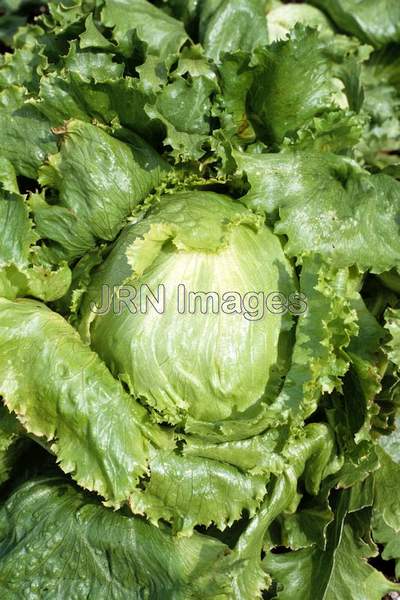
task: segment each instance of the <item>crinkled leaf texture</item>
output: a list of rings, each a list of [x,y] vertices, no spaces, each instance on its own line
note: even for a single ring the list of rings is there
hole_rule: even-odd
[[[219,62],[224,52],[233,52],[237,50],[250,51],[267,43],[267,30],[263,4],[263,0],[237,0],[233,3],[229,0],[206,0],[199,5],[199,29],[200,39],[208,56]]]
[[[11,161],[17,173],[33,179],[37,177],[39,167],[46,158],[48,154],[57,151],[56,138],[52,132],[50,122],[35,107],[24,102],[26,94],[24,89],[16,86],[11,86],[0,92],[0,155]]]
[[[83,254],[94,247],[98,240],[112,241],[134,209],[161,180],[168,167],[151,147],[137,136],[131,135],[129,144],[114,138],[99,127],[75,120],[71,120],[62,128],[57,130],[62,139],[59,153],[50,156],[47,164],[41,168],[39,179],[42,185],[58,190],[58,202],[51,204],[41,201],[39,196],[31,203],[38,231],[42,236],[55,243],[55,255],[70,260]]]
[[[30,216],[28,204],[25,197],[19,194],[14,171],[10,163],[5,159],[0,159],[0,167],[3,166],[3,177],[0,172],[0,227],[3,233],[0,242],[0,296],[11,298],[18,296],[30,295],[45,301],[50,301],[58,299],[66,293],[71,283],[71,273],[66,263],[61,261],[56,264],[50,264],[37,244],[39,237]]]
[[[286,136],[293,136],[298,129],[320,114],[338,108],[348,108],[350,102],[343,91],[344,87],[337,77],[341,76],[335,67],[336,58],[330,50],[330,44],[320,37],[318,31],[298,24],[291,33],[289,38],[275,42],[268,46],[256,50],[256,74],[249,98],[253,121],[261,137],[272,143],[281,143]],[[346,64],[347,58],[340,57]]]
[[[388,165],[400,163],[397,152],[400,148],[400,51],[398,45],[392,45],[387,48],[374,52],[368,62],[362,65],[362,79],[365,98],[362,111],[368,114],[369,120],[360,143],[356,146],[356,156],[360,159],[360,154],[367,164],[371,164],[382,169]]]
[[[4,598],[31,597],[38,595],[45,600],[51,600],[56,597],[93,598],[108,600],[140,599],[147,597],[163,600],[167,597],[185,600],[189,598],[230,599],[233,593],[229,571],[218,570],[217,564],[230,550],[223,543],[209,537],[196,533],[190,539],[174,537],[165,525],[158,529],[140,518],[125,516],[102,507],[93,497],[86,496],[65,479],[58,477],[41,477],[27,482],[13,492],[0,509],[0,551],[1,555],[0,586]]]
[[[35,435],[43,437],[50,442],[64,471],[71,472],[83,488],[97,491],[114,505],[118,505],[129,497],[139,479],[147,470],[147,461],[151,445],[169,446],[168,436],[149,422],[145,410],[125,393],[120,383],[114,379],[96,355],[82,343],[78,335],[64,319],[40,303],[30,300],[11,301],[0,298],[0,369],[1,393],[8,407],[16,413],[27,430]]]
[[[250,0],[230,1],[76,0],[50,3],[49,12],[14,36],[15,52],[0,59],[0,392],[12,413],[0,405],[0,482],[7,480],[28,437],[37,440],[81,487],[99,494],[87,494],[63,477],[35,479],[13,491],[0,510],[0,587],[5,597],[152,598],[258,599],[274,577],[279,598],[379,600],[387,591],[397,589],[366,562],[377,551],[369,535],[384,546],[384,557],[400,559],[398,431],[378,445],[375,438],[394,429],[399,359],[399,182],[385,174],[369,174],[350,157],[375,171],[397,162],[399,109],[398,49],[393,45],[378,51],[361,67],[372,48],[334,31],[334,24],[377,46],[398,40],[397,3],[382,0],[382,12],[369,0],[314,0],[327,14],[307,5]],[[246,312],[233,296],[229,314],[173,314],[176,297],[172,292],[180,282],[190,291],[291,293],[294,317]],[[166,311],[135,312],[123,302],[120,314],[99,314],[91,302],[99,303],[103,285],[111,287],[114,301],[123,300],[123,286],[145,284],[151,301],[159,283],[166,285]],[[234,199],[212,192],[187,191],[192,184],[229,190],[236,160]],[[7,17],[22,6],[20,0],[6,0]],[[27,189],[45,188],[24,198],[16,180]],[[7,39],[16,22],[12,20],[0,26]],[[291,548],[286,554],[270,553],[274,544]],[[266,552],[265,573],[261,567],[262,549]],[[51,308],[22,295],[52,303]],[[207,526],[207,537],[195,530]],[[111,513],[101,502],[121,511]]]
[[[172,18],[146,0],[105,0],[101,16],[102,23],[112,29],[112,35],[122,52],[129,57],[132,53],[135,36],[141,41],[145,43],[149,53],[165,57],[176,54],[188,37],[181,22]]]
[[[285,250],[289,255],[298,257],[309,252],[318,253],[325,257],[330,257],[337,266],[357,265],[362,271],[369,269],[378,274],[400,265],[400,184],[391,177],[383,174],[372,175],[360,169],[353,161],[331,154],[320,154],[298,151],[285,151],[281,153],[253,155],[235,152],[234,156],[240,170],[246,172],[251,188],[243,200],[254,209],[263,211],[276,222],[274,232],[287,236],[288,240]]]
[[[190,535],[194,525],[215,522],[221,529],[238,518],[245,507],[251,514],[260,503],[265,493],[266,476],[246,474],[217,460],[196,460],[173,452],[174,442],[171,433],[163,427],[153,424],[146,410],[124,391],[119,381],[115,380],[97,355],[84,345],[76,332],[64,319],[41,304],[30,300],[10,301],[0,298],[0,368],[1,392],[8,407],[15,412],[27,431],[48,441],[63,470],[68,473],[85,489],[97,491],[109,505],[117,506],[129,502],[133,512],[147,512],[155,524],[162,516],[172,521],[176,530]],[[151,484],[142,486],[144,491],[136,490],[142,477],[144,485],[149,478]],[[157,499],[153,487],[160,477],[162,485],[156,489]]]

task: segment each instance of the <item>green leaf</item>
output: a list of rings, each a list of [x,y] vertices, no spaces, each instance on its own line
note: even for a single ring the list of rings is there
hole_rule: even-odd
[[[255,133],[253,127],[248,118],[247,111],[247,96],[253,81],[254,73],[249,64],[250,56],[246,53],[239,51],[232,54],[225,54],[219,68],[222,109],[220,118],[221,118],[222,127],[231,143],[248,143],[254,141],[255,137]]]
[[[285,546],[293,550],[314,546],[324,549],[326,541],[326,531],[329,524],[333,519],[333,514],[328,504],[327,500],[316,499],[308,495],[302,502],[294,513],[290,514],[283,514],[280,520],[281,530],[281,538],[279,545]]]
[[[145,108],[148,117],[154,120],[158,119],[163,123],[166,129],[166,136],[163,142],[164,146],[172,146],[171,154],[178,161],[199,160],[205,153],[205,144],[209,139],[212,102],[210,96],[215,90],[216,84],[207,77],[199,76],[192,78],[190,82],[181,77],[172,82],[161,90],[153,104],[147,104]]]
[[[61,477],[41,477],[27,482],[12,493],[0,510],[0,584],[5,597],[20,597],[39,593],[44,600],[67,595],[71,597],[123,600],[128,597],[139,600],[146,596],[159,600],[169,597],[178,600],[201,597],[210,599],[234,597],[229,571],[218,570],[218,562],[231,551],[224,544],[210,537],[196,533],[190,539],[174,537],[166,526],[156,528],[142,519],[107,510],[95,498],[85,495]]]
[[[50,30],[53,37],[59,36],[67,39],[71,37],[76,37],[82,30],[84,21],[87,16],[97,5],[101,3],[96,0],[71,0],[68,2],[58,2],[58,0],[48,0],[49,10],[51,16],[43,18],[45,23]]]
[[[79,37],[79,46],[81,50],[89,49],[95,49],[103,51],[117,52],[117,46],[107,39],[96,26],[93,16],[93,14],[89,14],[85,22],[85,30]]]
[[[159,123],[153,123],[144,110],[146,103],[154,101],[154,94],[147,90],[139,79],[131,77],[116,79],[107,78],[105,73],[105,81],[97,82],[84,80],[88,73],[69,72],[61,74],[52,73],[42,79],[38,98],[32,101],[40,112],[47,117],[53,126],[62,126],[64,121],[70,119],[77,119],[90,122],[91,120],[108,125],[112,125],[119,122],[123,126],[131,129],[148,140],[159,143],[164,135],[163,126]]]
[[[150,460],[150,481],[144,483],[143,489],[137,489],[130,497],[130,505],[134,513],[145,513],[148,519],[156,525],[161,518],[173,524],[173,530],[181,535],[191,535],[194,526],[198,524],[208,526],[214,523],[221,531],[240,519],[245,509],[253,517],[265,494],[267,477],[258,475],[250,476],[227,464],[206,458],[193,456],[180,456],[172,452],[157,452],[154,458]]]
[[[400,483],[400,471],[399,432],[397,431],[388,438],[394,436],[397,442],[396,446],[390,442],[382,442],[383,450],[378,447],[377,449],[380,465],[379,469],[374,473],[375,487],[374,509],[388,526],[396,532],[400,532],[400,508],[398,500],[398,491]]]
[[[335,60],[330,52],[329,45],[320,38],[318,31],[297,24],[289,39],[273,43],[269,46],[256,52],[257,60],[256,77],[249,97],[254,123],[267,141],[281,143],[285,136],[292,136],[296,131],[310,120],[325,111],[348,107],[348,101],[342,90],[343,86],[336,77],[340,74],[335,72]]]
[[[331,258],[334,264],[340,267],[356,265],[363,271],[370,269],[376,273],[380,273],[398,265],[400,260],[399,216],[400,212],[400,183],[386,175],[370,175],[348,160],[334,155],[291,151],[276,154],[255,155],[233,152],[239,169],[247,174],[251,187],[244,200],[249,207],[264,211],[275,221],[279,210],[279,219],[275,226],[275,233],[289,237],[285,250],[291,256],[300,256],[312,252]]]
[[[257,475],[262,474],[281,474],[284,469],[284,459],[280,452],[288,436],[288,427],[277,427],[270,429],[259,435],[255,435],[244,439],[225,441],[218,443],[210,441],[199,436],[188,435],[184,437],[185,443],[183,447],[184,456],[193,456],[220,461],[237,467],[242,471]]]
[[[300,279],[300,290],[302,297],[300,308],[306,307],[306,312],[300,316],[296,330],[296,338],[293,350],[291,365],[280,393],[274,403],[273,409],[287,414],[287,418],[300,421],[314,412],[322,393],[330,393],[335,389],[341,389],[341,378],[347,371],[350,365],[343,352],[357,331],[356,315],[351,305],[350,296],[343,293],[350,274],[346,270],[340,271],[333,270],[323,261],[317,258],[305,258]]]
[[[385,362],[385,358],[381,348],[381,344],[384,337],[384,331],[373,315],[367,309],[361,297],[354,297],[353,306],[357,313],[359,330],[357,335],[351,341],[347,351],[352,364],[351,371],[345,383],[344,393],[346,397],[346,410],[350,416],[347,422],[351,421],[357,444],[361,439],[369,440],[371,435],[375,417],[379,412],[379,406],[377,402],[377,396],[381,390],[381,381],[383,374],[382,366]]]
[[[105,0],[104,7],[101,14],[101,22],[112,29],[112,37],[118,44],[119,49],[128,57],[133,53],[135,37],[146,44],[146,51],[163,59],[176,55],[188,37],[181,22],[169,16],[146,0]]]
[[[380,462],[380,469],[375,473],[374,480],[375,502],[374,500],[372,526],[374,539],[385,547],[382,553],[383,560],[396,560],[396,577],[400,576],[400,545],[399,541],[400,523],[400,512],[398,500],[398,487],[400,483],[400,419],[397,417],[396,424],[397,428],[390,436],[382,436],[379,442],[381,447],[378,451]]]
[[[382,46],[391,42],[400,42],[400,6],[397,0],[381,0],[379,7],[379,11],[376,10],[376,4],[374,0],[310,0],[311,3],[325,10],[335,23],[342,29],[357,36],[361,39],[376,46]]]
[[[345,520],[346,514],[346,503],[342,501],[337,512],[335,522],[329,526],[327,547],[325,551],[315,548],[308,548],[282,554],[276,554],[268,553],[264,562],[266,571],[271,574],[278,584],[278,593],[273,596],[281,600],[288,600],[295,597],[299,600],[307,600],[311,597],[323,600],[346,600],[351,597],[357,600],[380,600],[386,593],[400,589],[399,585],[388,581],[382,574],[367,563],[366,559],[377,553],[358,535],[357,528],[351,519]]]
[[[0,56],[0,90],[13,85],[18,86],[24,86],[30,90],[36,90],[38,86],[40,77],[47,63],[47,59],[42,55],[44,54],[37,43],[34,47],[27,46],[15,49],[13,53],[7,53]]]
[[[39,237],[33,226],[29,213],[28,206],[23,196],[0,190],[0,227],[4,233],[0,242],[0,296],[11,298],[18,296],[29,295],[48,301],[54,300],[65,294],[71,282],[71,275],[68,267],[65,263],[49,264],[40,248],[36,245]]]
[[[59,153],[51,156],[47,165],[43,166],[40,172],[40,184],[59,190],[58,204],[47,204],[38,197],[31,203],[38,231],[41,235],[55,242],[55,253],[70,260],[81,255],[95,246],[97,240],[113,240],[133,210],[160,181],[167,167],[155,151],[142,140],[132,134],[130,144],[117,140],[98,127],[82,122],[72,120],[57,132],[61,136],[61,145]]]
[[[147,515],[155,524],[160,519],[172,521],[175,530],[187,535],[191,533],[195,525],[215,523],[220,529],[240,518],[243,509],[248,509],[252,515],[265,494],[266,475],[249,475],[221,461],[180,455],[171,451],[174,445],[172,437],[165,428],[152,423],[146,410],[124,391],[120,383],[112,377],[96,354],[84,345],[72,327],[58,315],[37,302],[22,300],[14,302],[0,299],[0,391],[8,407],[15,412],[27,431],[48,441],[62,469],[71,475],[85,489],[97,491],[108,504],[116,507],[128,502],[133,512]]]
[[[27,205],[22,196],[18,194],[2,192],[0,191],[1,196],[0,207],[0,217],[1,229],[3,233],[0,243],[0,266],[4,267],[9,264],[14,264],[17,266],[24,267],[28,265],[31,245],[37,241],[38,236],[34,233]]]
[[[0,93],[0,155],[11,161],[17,173],[33,179],[37,177],[38,169],[48,155],[56,151],[56,139],[50,128],[50,122],[33,106],[24,102],[25,98],[24,89],[12,86]]]
[[[295,137],[292,139],[285,140],[284,145],[288,147],[293,146],[298,150],[319,154],[324,153],[345,153],[358,144],[363,134],[366,123],[366,118],[362,115],[355,114],[349,111],[339,110],[332,111],[320,117],[315,117],[304,126],[299,129]]]
[[[112,505],[117,506],[126,501],[146,471],[151,444],[170,445],[168,435],[150,423],[146,411],[123,391],[121,384],[113,378],[96,354],[83,344],[75,330],[61,317],[40,303],[29,300],[10,301],[0,298],[0,391],[8,407],[15,412],[28,431],[49,441],[62,469],[73,476],[82,487],[99,492]]]
[[[0,185],[5,191],[18,194],[19,190],[16,177],[16,174],[12,164],[9,160],[3,157],[0,157]]]
[[[262,505],[239,539],[234,549],[232,558],[237,557],[242,560],[247,560],[253,565],[253,569],[247,568],[239,580],[241,588],[247,584],[251,584],[254,589],[253,596],[244,594],[244,597],[257,597],[257,591],[254,569],[258,567],[261,551],[265,546],[265,537],[268,529],[283,511],[289,511],[296,507],[296,491],[298,478],[304,473],[306,490],[310,493],[318,493],[320,482],[320,477],[330,468],[332,445],[331,431],[325,426],[316,424],[310,424],[303,429],[298,437],[293,439],[286,451],[287,464],[282,475],[277,478],[270,487]]]
[[[362,79],[365,97],[363,111],[368,114],[369,122],[365,128],[364,136],[356,151],[366,163],[382,168],[400,162],[396,153],[400,147],[399,139],[400,133],[400,54],[397,47],[390,46],[389,48],[373,53],[369,61],[362,66]]]
[[[238,50],[250,52],[258,46],[267,44],[267,32],[263,0],[237,0],[233,2],[226,0],[206,0],[200,4],[200,17],[199,28],[200,40],[203,45],[208,56],[219,62],[224,52],[234,52]]]
[[[80,52],[77,48],[76,44],[71,43],[69,52],[65,59],[65,67],[66,71],[79,74],[83,80],[89,82],[92,80],[96,83],[103,83],[115,80],[122,79],[124,71],[124,65],[119,63],[113,62],[113,57],[110,53],[95,52]]]

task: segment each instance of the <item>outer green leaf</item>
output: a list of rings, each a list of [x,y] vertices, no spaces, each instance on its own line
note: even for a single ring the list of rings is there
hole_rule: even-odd
[[[220,65],[219,72],[221,80],[220,84],[222,93],[222,98],[223,110],[221,115],[222,127],[231,141],[241,143],[248,143],[255,140],[255,135],[254,130],[248,118],[246,105],[248,93],[253,81],[254,73],[249,64],[250,57],[247,53],[239,52],[232,54],[225,54]]]
[[[182,600],[193,598],[232,598],[233,591],[229,572],[219,571],[216,565],[229,551],[228,547],[214,539],[196,533],[190,539],[173,537],[168,527],[156,528],[140,518],[124,516],[104,508],[93,498],[77,491],[67,480],[57,477],[42,477],[28,482],[15,491],[0,510],[0,584],[4,598],[40,595],[43,600],[51,600],[57,597],[94,598],[101,600],[124,600],[128,597],[137,600],[147,597],[157,600],[163,600],[167,597]]]
[[[362,72],[362,78],[365,94],[365,99],[363,109],[369,115],[369,122],[365,130],[363,138],[357,149],[367,163],[383,168],[388,165],[398,163],[399,159],[395,153],[400,147],[399,139],[400,135],[400,52],[396,46],[392,46],[387,49],[375,52],[367,64],[363,65]]]
[[[284,462],[283,457],[280,452],[286,441],[289,434],[287,427],[269,429],[260,435],[256,435],[247,438],[234,441],[223,441],[220,443],[214,443],[199,437],[189,435],[185,437],[185,444],[183,447],[183,452],[185,456],[193,456],[217,460],[236,466],[244,472],[249,472],[253,474],[281,474],[284,468]]]
[[[143,485],[143,490],[139,489],[130,497],[130,505],[134,513],[145,513],[151,522],[158,523],[159,519],[163,519],[173,524],[173,529],[183,535],[191,535],[195,524],[209,525],[214,524],[221,530],[237,521],[245,509],[252,517],[265,495],[266,476],[249,476],[227,464],[201,457],[182,457],[172,452],[158,452],[150,462],[150,482]]]
[[[134,512],[147,515],[156,524],[160,518],[171,520],[176,530],[188,535],[196,524],[215,522],[221,528],[239,518],[244,508],[253,513],[264,496],[267,475],[247,475],[236,468],[219,461],[180,456],[164,449],[173,447],[173,441],[163,427],[153,425],[145,409],[124,392],[119,382],[114,379],[100,360],[80,339],[76,332],[59,316],[40,304],[27,300],[13,302],[0,299],[0,391],[9,407],[14,410],[27,430],[48,440],[63,470],[71,474],[82,487],[99,492],[110,505],[117,506],[128,501]]]
[[[314,546],[324,549],[326,541],[326,531],[329,524],[333,519],[333,513],[329,506],[327,501],[317,500],[315,498],[308,496],[302,502],[293,514],[284,514],[281,519],[282,537],[278,544],[296,550],[307,547]]]
[[[345,153],[358,144],[363,134],[366,123],[366,119],[365,115],[355,114],[349,111],[337,110],[328,112],[328,113],[320,117],[315,117],[308,123],[298,131],[296,136],[292,139],[286,140],[284,145],[289,147],[294,146],[298,149],[317,154],[326,153]]]
[[[118,44],[121,51],[129,57],[134,49],[135,34],[145,44],[149,53],[165,58],[176,54],[187,39],[187,35],[182,23],[169,16],[146,0],[106,0],[102,13],[102,23],[112,29],[113,38]]]
[[[375,402],[381,389],[382,365],[386,361],[381,348],[384,331],[375,318],[368,310],[360,297],[356,297],[352,303],[357,312],[359,329],[357,336],[352,339],[349,345],[348,352],[352,365],[350,374],[345,383],[344,393],[346,397],[346,410],[349,414],[348,423],[351,423],[357,443],[362,439],[369,440],[375,416],[379,411],[379,405]]]
[[[56,151],[55,137],[50,129],[50,122],[34,107],[24,103],[24,88],[10,87],[0,93],[0,154],[11,161],[17,173],[36,179],[39,166],[43,163],[47,155]]]
[[[300,600],[307,600],[311,597],[320,600],[346,600],[351,597],[357,600],[381,600],[385,593],[399,589],[398,585],[389,581],[379,572],[367,563],[365,559],[374,554],[371,549],[357,534],[350,521],[345,522],[346,513],[341,505],[338,511],[335,522],[330,526],[327,549],[323,551],[311,548],[283,554],[268,554],[265,560],[265,568],[278,583],[279,590],[276,596],[279,600],[288,600],[294,597]]]
[[[265,45],[267,41],[267,31],[263,4],[263,0],[237,0],[233,3],[229,0],[206,0],[200,4],[200,21],[199,25],[200,39],[208,55],[218,62],[223,53],[239,50],[249,52],[260,45]]]
[[[79,46],[82,51],[89,48],[104,51],[116,52],[117,48],[115,44],[108,40],[100,31],[97,27],[95,23],[93,18],[93,14],[89,14],[85,22],[85,30],[79,37]]]
[[[12,85],[19,86],[25,85],[28,89],[37,88],[39,78],[47,62],[42,53],[38,45],[35,47],[25,47],[16,49],[13,53],[7,53],[0,56],[0,90]]]
[[[44,24],[49,28],[53,37],[59,36],[65,40],[78,36],[83,27],[84,20],[87,16],[96,6],[102,4],[101,0],[70,0],[70,2],[58,2],[58,0],[48,0],[50,17],[44,16]]]
[[[111,375],[95,354],[82,343],[78,335],[66,321],[39,303],[30,300],[10,301],[0,298],[0,391],[8,407],[15,412],[27,430],[50,441],[63,470],[69,473],[86,489],[97,491],[114,506],[126,501],[138,482],[138,478],[146,473],[148,456],[151,443],[165,445],[167,438],[150,424],[145,410],[124,392],[121,385]]]
[[[59,190],[59,205],[48,205],[37,198],[32,206],[38,229],[41,235],[55,242],[59,249],[60,255],[70,259],[81,255],[95,246],[97,240],[113,240],[132,211],[161,180],[163,174],[168,167],[146,143],[136,136],[131,136],[132,143],[128,145],[110,136],[100,128],[80,121],[70,121],[58,133],[62,135],[60,153],[49,157],[49,164],[41,169],[40,180],[42,184]]]
[[[122,79],[124,71],[124,65],[114,62],[111,54],[102,52],[80,52],[77,48],[76,44],[71,43],[69,52],[65,60],[65,70],[71,72],[79,74],[85,81],[93,81],[101,83],[114,80]]]
[[[23,267],[28,265],[31,245],[38,239],[32,228],[32,223],[29,217],[29,212],[26,203],[21,195],[13,193],[0,192],[1,196],[0,207],[0,217],[1,229],[3,233],[0,242],[0,266],[5,266],[9,264],[13,264]]]
[[[304,428],[298,438],[294,438],[288,447],[286,453],[287,464],[282,475],[271,486],[259,510],[239,539],[234,550],[233,558],[249,561],[253,568],[246,568],[238,581],[238,590],[245,592],[252,585],[253,595],[238,594],[238,598],[257,597],[257,581],[263,581],[257,572],[260,559],[261,551],[265,543],[265,536],[268,529],[273,522],[283,511],[295,508],[297,481],[304,471],[306,488],[310,493],[317,494],[319,489],[320,480],[331,467],[331,460],[332,442],[331,433],[327,427],[316,424],[311,424]]]
[[[347,296],[343,294],[343,289],[349,276],[348,272],[331,270],[322,260],[308,258],[304,261],[300,283],[300,289],[308,311],[300,318],[296,330],[296,340],[293,351],[291,367],[287,375],[282,389],[275,404],[275,409],[286,411],[289,419],[301,419],[311,414],[316,409],[321,393],[330,393],[336,388],[341,388],[341,378],[349,368],[349,363],[344,356],[343,349],[347,347],[352,337],[357,334],[356,315]]]
[[[140,80],[136,78],[128,77],[121,79],[110,79],[103,82],[87,81],[85,70],[82,74],[75,72],[69,72],[61,75],[53,73],[41,80],[41,87],[38,99],[34,101],[39,111],[45,115],[54,126],[61,126],[64,121],[72,118],[87,121],[93,120],[110,125],[117,119],[120,123],[151,140],[159,141],[163,134],[163,129],[159,124],[151,123],[149,118],[144,109],[146,103],[153,101],[154,97],[146,91]]]
[[[289,255],[300,256],[305,253],[314,252],[331,257],[336,266],[358,265],[362,271],[369,269],[378,273],[389,270],[400,263],[400,227],[399,223],[400,205],[400,183],[386,175],[370,175],[366,172],[360,171],[355,164],[333,155],[320,155],[298,152],[285,152],[278,154],[251,155],[240,153],[233,154],[240,168],[245,171],[252,187],[245,200],[249,206],[264,211],[275,219],[279,209],[279,220],[274,228],[276,232],[289,237],[285,250]]]
[[[47,301],[54,300],[65,294],[70,284],[71,277],[67,264],[55,265],[49,264],[44,258],[43,253],[35,244],[38,240],[38,236],[34,229],[24,197],[16,193],[5,192],[0,189],[0,227],[3,233],[0,243],[0,295],[11,298],[24,295],[30,295]]]
[[[10,161],[4,157],[0,157],[0,184],[2,188],[8,192],[14,193],[18,194],[19,192],[15,171]]]
[[[328,51],[328,47],[320,37],[317,31],[297,25],[288,40],[276,42],[264,49],[257,51],[258,66],[250,96],[250,103],[254,121],[261,133],[269,141],[280,143],[286,135],[292,135],[308,121],[322,112],[338,106],[345,109],[348,105],[346,97],[341,93],[339,81],[335,79],[334,62]]]
[[[374,0],[310,0],[311,3],[316,5],[325,10],[337,25],[346,31],[359,37],[363,40],[376,46],[382,46],[390,42],[400,42],[400,6],[397,0],[381,0],[378,11]]]
[[[164,140],[164,145],[171,146],[173,150],[172,155],[178,160],[196,160],[202,157],[205,152],[204,144],[208,141],[210,132],[211,104],[210,94],[216,89],[215,83],[205,76],[193,77],[190,83],[181,77],[162,89],[153,105],[146,105],[146,112],[150,119],[159,119],[166,127],[167,136]]]
[[[392,461],[399,465],[400,465],[400,417],[397,417],[396,424],[397,428],[391,435],[387,436],[382,436],[379,441],[380,445],[384,450],[386,454],[390,457]]]

